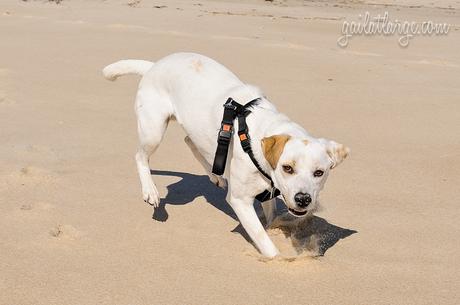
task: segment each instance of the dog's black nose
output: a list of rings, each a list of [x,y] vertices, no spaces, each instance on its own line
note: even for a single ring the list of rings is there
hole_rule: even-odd
[[[297,205],[301,208],[305,208],[310,204],[312,200],[310,194],[306,193],[297,193],[294,197],[294,199]]]

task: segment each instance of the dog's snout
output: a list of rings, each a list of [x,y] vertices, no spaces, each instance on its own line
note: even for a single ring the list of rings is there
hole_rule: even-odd
[[[305,208],[310,204],[312,200],[310,194],[306,193],[302,193],[298,192],[294,197],[294,199],[297,205],[301,208]]]

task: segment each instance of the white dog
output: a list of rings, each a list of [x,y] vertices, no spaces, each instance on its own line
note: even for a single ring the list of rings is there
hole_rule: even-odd
[[[178,53],[167,56],[155,63],[141,60],[123,60],[107,66],[103,71],[105,77],[111,81],[124,74],[137,74],[143,76],[140,82],[136,98],[135,109],[137,115],[140,144],[136,159],[144,200],[156,207],[159,205],[160,197],[150,173],[149,158],[159,145],[171,120],[177,120],[187,134],[185,141],[208,174],[212,182],[222,187],[228,184],[227,200],[237,215],[241,223],[261,253],[268,257],[275,257],[279,252],[268,236],[257,215],[253,206],[255,196],[270,187],[270,181],[259,172],[247,154],[242,150],[237,137],[233,137],[228,154],[226,169],[222,177],[212,174],[211,170],[217,146],[217,138],[223,114],[223,105],[229,96],[242,105],[256,98],[261,98],[260,102],[252,108],[247,120],[253,153],[260,166],[272,179],[275,187],[279,189],[290,212],[297,216],[305,215],[317,206],[319,193],[324,185],[330,170],[342,162],[349,152],[348,148],[336,142],[312,137],[301,127],[282,114],[266,99],[258,88],[243,83],[229,70],[215,61],[202,55],[190,53]],[[268,223],[274,218],[275,198],[263,204],[264,213]]]

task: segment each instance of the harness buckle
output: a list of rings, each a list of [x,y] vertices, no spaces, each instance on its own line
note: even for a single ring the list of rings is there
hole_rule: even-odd
[[[247,152],[251,150],[251,147],[249,137],[246,131],[242,131],[238,132],[238,133],[240,141],[242,147],[244,152]]]
[[[218,137],[218,141],[216,141],[220,144],[228,144],[230,141],[232,137],[233,132],[232,127],[231,125],[222,124],[222,126],[219,132]]]

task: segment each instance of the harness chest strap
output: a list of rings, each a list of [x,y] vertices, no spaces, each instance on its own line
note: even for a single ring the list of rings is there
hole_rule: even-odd
[[[224,111],[223,118],[217,140],[218,144],[216,151],[212,172],[217,175],[221,175],[224,173],[228,152],[228,150],[233,133],[233,123],[236,118],[238,118],[238,135],[243,151],[247,153],[253,163],[262,175],[263,175],[271,182],[271,189],[258,194],[255,198],[261,202],[269,200],[280,195],[280,191],[274,187],[274,184],[270,176],[263,170],[254,156],[251,145],[250,140],[248,127],[246,123],[246,118],[251,112],[248,108],[257,105],[261,98],[257,98],[249,102],[244,106],[238,103],[229,97],[224,105]]]

